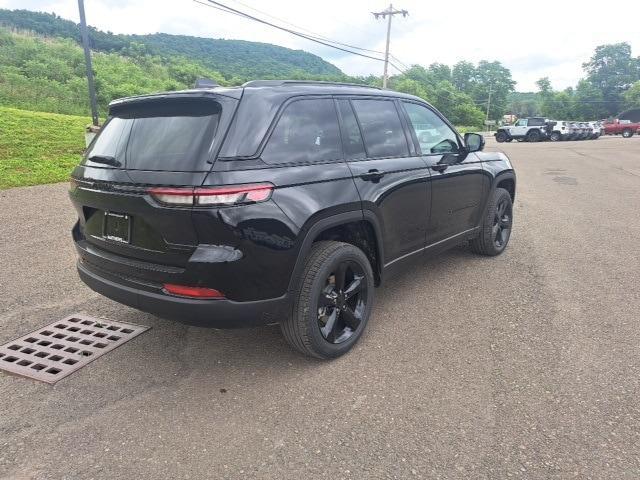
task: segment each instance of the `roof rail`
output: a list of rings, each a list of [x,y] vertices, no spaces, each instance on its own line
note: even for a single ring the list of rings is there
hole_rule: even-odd
[[[243,84],[242,87],[273,87],[289,85],[303,85],[322,86],[353,87],[368,88],[380,90],[382,88],[363,84],[340,82],[305,80],[252,80]]]

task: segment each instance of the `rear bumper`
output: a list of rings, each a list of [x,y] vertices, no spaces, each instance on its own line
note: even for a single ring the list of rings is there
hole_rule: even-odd
[[[79,261],[77,267],[81,280],[93,290],[111,299],[142,311],[154,314],[160,317],[195,326],[219,328],[239,328],[256,326],[279,322],[287,312],[288,302],[287,296],[271,299],[255,301],[237,302],[225,299],[206,300],[186,298],[153,292],[118,282],[116,278],[101,273]]]

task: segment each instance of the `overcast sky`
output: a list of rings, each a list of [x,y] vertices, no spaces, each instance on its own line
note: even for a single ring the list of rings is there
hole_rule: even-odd
[[[406,65],[439,62],[451,65],[460,60],[498,60],[511,69],[518,91],[535,91],[534,81],[547,75],[556,89],[572,86],[583,76],[582,63],[588,60],[597,45],[626,41],[631,44],[635,56],[640,55],[640,2],[635,0],[611,5],[598,1],[526,2],[522,0],[484,3],[468,0],[442,1],[397,0],[396,7],[409,10],[409,18],[395,17],[392,30],[391,52]],[[317,54],[349,74],[381,74],[382,63],[337,51],[262,25],[227,14],[188,0],[85,0],[88,23],[101,29],[119,33],[149,33],[160,32],[217,38],[242,39],[272,43]],[[301,0],[220,0],[229,5],[267,19],[265,15],[248,8],[256,9],[305,29],[342,42],[380,51],[384,50],[385,21],[375,19],[370,12],[384,9],[387,5],[383,1],[329,0],[308,2]],[[77,2],[73,0],[0,0],[0,7],[48,11],[78,22]]]

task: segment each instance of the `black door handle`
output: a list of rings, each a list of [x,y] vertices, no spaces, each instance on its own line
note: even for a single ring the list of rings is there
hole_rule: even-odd
[[[360,176],[363,180],[376,182],[380,180],[385,174],[385,172],[376,169],[372,169],[365,173]]]

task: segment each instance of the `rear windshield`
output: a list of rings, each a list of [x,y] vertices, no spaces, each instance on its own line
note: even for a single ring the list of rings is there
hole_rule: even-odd
[[[111,112],[110,118],[95,141],[85,155],[84,164],[91,165],[139,170],[188,171],[208,170],[208,164],[222,110],[220,103],[209,99],[195,98],[155,101],[123,106]]]

